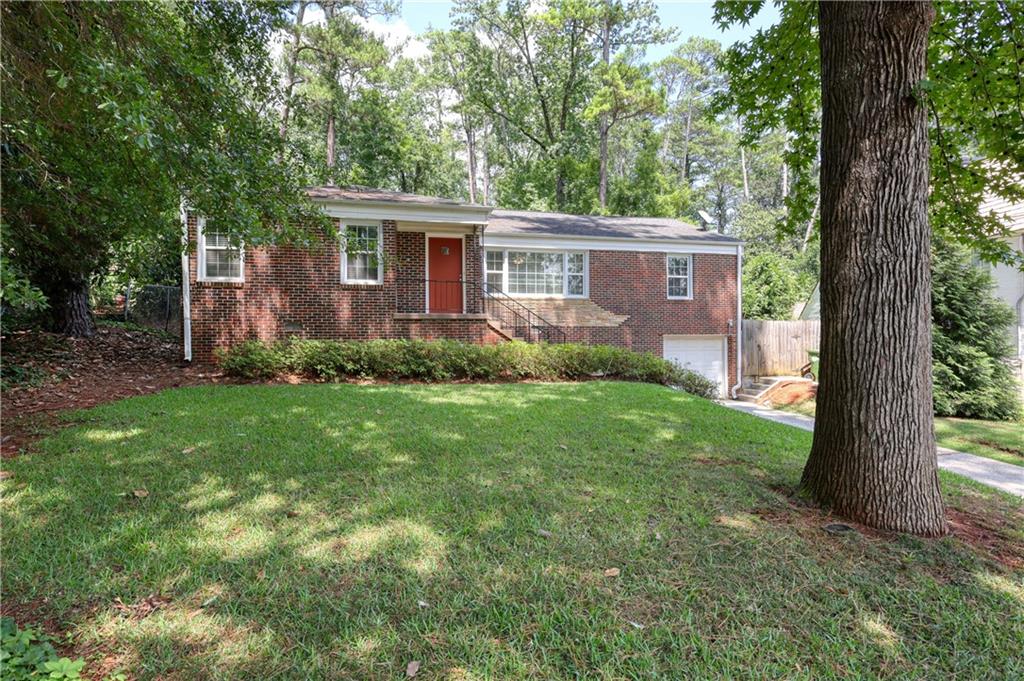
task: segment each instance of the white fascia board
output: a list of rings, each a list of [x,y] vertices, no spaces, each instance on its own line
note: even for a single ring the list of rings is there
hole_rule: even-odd
[[[367,220],[380,221],[384,220],[416,223],[478,225],[487,223],[491,211],[491,207],[463,207],[441,206],[407,205],[391,202],[375,202],[317,201],[328,216],[344,220]]]
[[[597,250],[672,253],[695,253],[737,255],[742,243],[713,243],[678,239],[666,240],[633,239],[629,238],[588,238],[588,237],[498,235],[486,232],[486,248],[516,248],[546,250]]]

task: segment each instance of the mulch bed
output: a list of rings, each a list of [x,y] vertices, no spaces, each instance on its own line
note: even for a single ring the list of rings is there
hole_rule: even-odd
[[[86,408],[128,397],[157,392],[166,388],[227,381],[216,368],[189,365],[182,359],[182,348],[177,341],[157,334],[101,325],[94,337],[77,339],[40,331],[21,331],[2,336],[2,361],[27,368],[42,379],[31,384],[4,389],[0,417],[2,436],[0,451],[4,457],[13,456],[58,424],[57,412]]]

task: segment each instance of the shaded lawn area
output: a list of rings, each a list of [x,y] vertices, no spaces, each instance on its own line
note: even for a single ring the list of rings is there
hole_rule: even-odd
[[[988,527],[991,553],[954,537],[931,541],[872,533],[833,537],[820,528],[832,519],[788,500],[809,447],[810,435],[657,386],[598,382],[580,384],[385,386],[326,385],[193,387],[123,401],[76,414],[79,423],[38,444],[37,451],[4,463],[15,475],[3,483],[4,608],[51,618],[73,634],[78,651],[143,678],[399,678],[411,660],[422,662],[418,678],[825,678],[836,677],[1019,678],[1024,672],[1024,512],[1020,501],[943,473],[949,504]]]
[[[935,417],[936,440],[939,446],[955,450],[969,453],[1024,467],[1024,422],[1008,422],[942,417]],[[812,399],[787,405],[775,405],[776,408],[815,417],[816,401]]]

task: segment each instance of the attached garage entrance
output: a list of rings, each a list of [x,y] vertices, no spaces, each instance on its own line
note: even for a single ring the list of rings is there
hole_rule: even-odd
[[[727,383],[728,369],[726,336],[696,336],[664,335],[663,340],[663,357],[708,378],[719,385],[720,396],[724,398],[727,394]]]

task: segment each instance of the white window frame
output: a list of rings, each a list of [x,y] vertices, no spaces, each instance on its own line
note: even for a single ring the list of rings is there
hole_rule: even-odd
[[[239,262],[239,275],[235,277],[211,277],[206,275],[206,252],[208,248],[212,250],[228,250],[231,246],[219,247],[208,247],[205,240],[205,230],[206,220],[204,216],[197,219],[197,255],[198,263],[197,282],[224,282],[243,283],[245,279],[245,251],[243,242],[238,244]]]
[[[382,285],[384,275],[383,248],[383,231],[382,222],[366,221],[341,222],[340,229],[340,275],[341,283],[346,284],[369,285]],[[376,251],[377,261],[377,277],[373,279],[357,279],[348,277],[347,252],[347,231],[349,227],[374,227],[377,231],[377,247]]]
[[[486,283],[487,274],[498,272],[487,268],[487,252],[502,252],[502,275],[501,292],[511,297],[518,298],[525,298],[584,299],[589,298],[589,251],[572,249],[565,250],[559,249],[550,249],[507,247],[497,248],[485,247],[484,260],[484,274]],[[546,294],[512,293],[509,289],[509,252],[546,253],[544,254],[557,253],[562,256],[562,294]],[[570,254],[583,254],[583,294],[568,294],[569,286],[568,258]]]
[[[667,299],[672,300],[692,300],[694,292],[694,279],[693,254],[689,253],[667,253],[665,259],[666,289]],[[671,288],[670,283],[672,279],[682,279],[677,275],[670,275],[669,263],[672,258],[687,258],[687,296],[675,296],[670,294]]]

